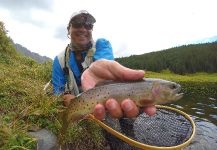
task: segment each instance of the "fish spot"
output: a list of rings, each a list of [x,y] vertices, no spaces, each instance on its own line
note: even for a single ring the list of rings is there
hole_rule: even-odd
[[[148,99],[142,99],[139,101],[142,106],[144,106],[153,105],[153,101]]]

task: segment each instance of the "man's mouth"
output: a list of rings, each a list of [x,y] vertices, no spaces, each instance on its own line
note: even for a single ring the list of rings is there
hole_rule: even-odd
[[[86,33],[82,32],[78,32],[77,31],[76,36],[82,37],[86,37],[87,36]]]

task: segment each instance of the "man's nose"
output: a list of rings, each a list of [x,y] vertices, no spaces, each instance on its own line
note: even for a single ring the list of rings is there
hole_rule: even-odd
[[[87,30],[84,26],[83,24],[79,29],[79,30],[86,31]]]

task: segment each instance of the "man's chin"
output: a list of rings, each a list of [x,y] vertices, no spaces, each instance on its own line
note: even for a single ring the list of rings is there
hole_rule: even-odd
[[[86,41],[85,43],[80,43],[76,45],[81,48],[86,48],[88,43]]]

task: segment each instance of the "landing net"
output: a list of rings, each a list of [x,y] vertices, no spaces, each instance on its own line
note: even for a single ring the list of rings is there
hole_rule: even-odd
[[[137,118],[133,119],[124,118],[120,119],[113,119],[109,117],[106,117],[106,120],[102,122],[96,119],[93,120],[97,121],[107,132],[106,137],[110,144],[113,150],[129,150],[127,149],[133,150],[138,148],[143,149],[154,149],[158,150],[159,149],[163,150],[172,149],[180,149],[188,145],[192,139],[195,133],[195,125],[193,121],[190,116],[183,112],[177,109],[165,106],[157,106],[157,111],[155,115],[151,117],[144,113],[141,113]]]

